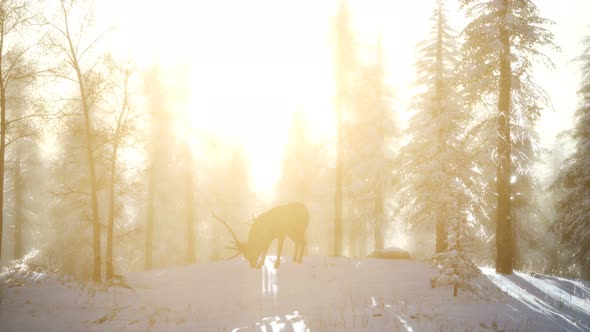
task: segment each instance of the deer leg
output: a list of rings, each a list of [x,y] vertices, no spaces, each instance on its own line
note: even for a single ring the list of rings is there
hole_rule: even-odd
[[[263,264],[264,265],[267,254],[268,248],[270,246],[267,246],[263,251],[259,257],[258,259],[259,259],[258,263],[256,267],[257,268],[261,268]]]
[[[295,247],[293,259],[293,262],[297,262],[299,254],[300,246],[301,246],[300,242],[296,241],[294,241]]]
[[[306,244],[305,240],[302,240],[299,246],[298,258],[297,262],[300,263],[302,263],[302,259],[304,252],[304,251]]]
[[[277,255],[276,260],[274,265],[275,269],[278,269],[280,265],[280,261],[282,250],[284,239],[285,238],[279,238],[278,240],[277,251]]]

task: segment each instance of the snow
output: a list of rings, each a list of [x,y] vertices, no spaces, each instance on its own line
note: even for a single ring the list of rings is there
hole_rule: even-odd
[[[4,287],[0,297],[0,331],[291,331],[500,331],[590,331],[590,283],[552,277],[518,273],[508,276],[496,275],[493,269],[482,268],[483,274],[474,281],[474,293],[460,292],[458,297],[452,297],[452,286],[431,288],[430,281],[437,272],[429,263],[412,260],[328,258],[324,257],[305,257],[302,265],[285,260],[278,271],[272,268],[274,258],[269,257],[261,270],[251,269],[243,259],[126,274],[124,279],[131,288],[82,285],[51,274],[20,274],[8,285],[6,276],[0,279]]]

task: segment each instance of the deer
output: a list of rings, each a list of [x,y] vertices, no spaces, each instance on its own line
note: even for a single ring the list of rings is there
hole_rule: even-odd
[[[234,247],[227,246],[226,248],[237,251],[236,254],[227,259],[233,259],[242,253],[252,268],[259,268],[264,264],[269,246],[274,239],[278,239],[277,253],[277,257],[273,268],[278,269],[280,265],[280,260],[284,241],[287,236],[295,243],[295,252],[293,258],[294,262],[301,263],[304,250],[306,244],[305,239],[305,234],[309,221],[309,214],[307,209],[303,203],[291,203],[275,207],[265,212],[254,218],[248,233],[248,242],[240,242],[237,237],[229,225],[212,211],[212,215],[228,229],[234,240]]]

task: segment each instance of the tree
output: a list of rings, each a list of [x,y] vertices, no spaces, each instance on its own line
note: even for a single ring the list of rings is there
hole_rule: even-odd
[[[162,73],[159,63],[155,62],[146,74],[145,82],[147,93],[149,99],[150,125],[150,136],[148,139],[148,147],[147,188],[147,197],[145,239],[145,253],[144,267],[147,271],[153,268],[153,251],[154,231],[156,216],[156,206],[158,198],[156,194],[158,173],[163,171],[164,167],[162,156],[163,142],[168,137],[165,137],[169,119],[166,116],[165,94]]]
[[[248,223],[257,212],[254,208],[254,196],[250,188],[249,179],[249,166],[248,157],[243,146],[238,146],[225,142],[218,137],[211,137],[211,147],[214,151],[208,153],[209,166],[202,176],[209,200],[207,204],[215,213],[221,216],[230,223],[231,227],[239,233],[246,234],[249,227]],[[222,249],[225,242],[231,241],[225,229],[218,221],[214,221],[213,225],[210,229],[210,241],[211,247],[210,260],[218,260],[224,258]],[[227,241],[221,240],[225,237]]]
[[[343,220],[343,191],[344,147],[343,124],[343,117],[347,106],[350,88],[351,75],[354,63],[352,34],[350,30],[350,26],[347,0],[340,0],[336,23],[337,44],[336,47],[336,82],[337,86],[336,91],[336,158],[335,172],[334,215],[334,246],[333,253],[336,257],[342,255],[342,247],[343,233],[342,228]]]
[[[102,265],[101,252],[101,226],[99,217],[98,186],[96,168],[94,133],[95,129],[92,113],[102,89],[102,80],[93,69],[97,61],[85,61],[89,57],[93,48],[103,35],[98,36],[84,44],[85,30],[89,24],[83,20],[80,24],[80,29],[77,33],[71,29],[71,23],[74,19],[75,9],[80,9],[75,1],[60,0],[60,22],[55,24],[48,20],[48,24],[52,26],[57,35],[51,37],[52,45],[65,56],[65,64],[72,74],[64,74],[63,77],[76,85],[79,94],[81,110],[83,117],[83,124],[87,169],[89,181],[90,207],[92,215],[93,234],[92,238],[93,248],[93,265],[92,280],[100,283],[102,274],[101,269]]]
[[[471,290],[471,279],[479,276],[481,272],[468,256],[468,247],[469,240],[473,233],[469,231],[469,225],[467,220],[468,214],[453,214],[445,224],[447,236],[447,245],[444,251],[436,254],[434,257],[434,264],[440,266],[441,270],[431,281],[431,286],[435,287],[447,285],[454,285],[453,295],[456,296],[460,287],[466,290]],[[462,202],[460,197],[453,197],[455,206],[449,206],[450,209],[459,210],[461,205],[465,205],[467,202]]]
[[[41,195],[44,193],[45,176],[42,175],[42,158],[38,138],[40,129],[36,127],[35,118],[33,116],[13,124],[10,136],[22,138],[13,142],[11,151],[7,151],[7,157],[6,161],[9,165],[12,175],[8,183],[5,183],[6,191],[5,202],[9,217],[12,216],[12,224],[14,229],[13,250],[13,259],[20,259],[25,253],[27,240],[31,241],[34,237],[32,233],[40,212],[43,199]],[[34,106],[30,102],[31,95],[24,91],[26,85],[21,82],[13,85],[13,92],[9,93],[7,104],[14,118],[22,118],[28,114],[26,109]]]
[[[192,264],[196,263],[195,225],[197,217],[197,213],[195,195],[195,173],[194,168],[195,166],[194,161],[188,140],[184,144],[185,148],[184,153],[186,159],[185,166],[185,191],[186,213],[186,227],[185,231],[186,241],[186,264]]]
[[[458,52],[454,34],[449,25],[442,1],[438,1],[432,17],[431,37],[419,46],[418,77],[418,83],[422,91],[414,98],[416,111],[411,118],[406,133],[411,139],[400,151],[400,174],[403,179],[401,193],[410,203],[405,209],[406,218],[416,227],[423,225],[435,225],[436,237],[435,253],[443,253],[447,248],[447,220],[463,221],[468,206],[456,203],[457,199],[470,194],[471,188],[471,178],[473,174],[463,139],[468,116],[459,106],[457,87],[454,71],[457,61]]]
[[[347,178],[346,189],[347,198],[350,202],[348,216],[350,220],[350,252],[360,256],[366,254],[359,251],[358,243],[364,226],[369,226],[372,234],[374,251],[384,249],[384,229],[387,218],[386,187],[391,181],[392,167],[391,162],[388,158],[388,151],[391,139],[396,132],[396,127],[390,107],[390,94],[385,83],[385,70],[383,60],[381,35],[378,36],[376,55],[374,63],[357,66],[355,83],[352,87],[350,99],[350,107],[345,124],[345,161],[348,166],[345,173]],[[367,225],[367,220],[372,221]]]
[[[282,166],[282,174],[277,191],[277,195],[281,201],[286,202],[295,201],[307,203],[313,200],[312,196],[315,182],[314,178],[318,174],[314,174],[317,169],[314,156],[315,149],[307,132],[307,124],[305,120],[304,115],[300,110],[293,114],[289,134]]]
[[[111,144],[111,154],[109,159],[108,204],[107,235],[106,258],[106,277],[108,281],[114,277],[114,265],[113,261],[114,249],[114,240],[115,220],[117,213],[120,209],[117,204],[118,193],[123,190],[116,191],[117,186],[117,182],[121,182],[120,175],[120,171],[117,166],[120,161],[120,150],[134,130],[134,122],[138,116],[137,112],[133,112],[130,102],[133,76],[134,72],[131,64],[129,61],[123,66],[119,65],[113,59],[109,57],[107,67],[111,92],[111,99],[113,109],[111,113],[113,118],[106,131],[108,136],[104,139]]]
[[[561,192],[561,196],[557,202],[557,221],[554,227],[564,251],[572,254],[570,257],[585,279],[590,279],[590,244],[588,240],[590,236],[590,193],[588,189],[590,185],[590,132],[587,128],[590,128],[590,35],[584,39],[585,47],[583,54],[577,59],[581,62],[582,80],[579,92],[581,99],[581,105],[575,112],[575,125],[572,132],[572,137],[576,142],[575,151],[567,160],[553,187]]]
[[[473,18],[463,31],[465,40],[460,70],[463,76],[462,84],[467,102],[471,104],[484,101],[491,96],[497,96],[497,114],[498,128],[496,182],[497,201],[496,214],[496,272],[509,275],[513,270],[513,231],[511,198],[513,193],[511,184],[512,168],[511,161],[513,136],[511,125],[513,111],[525,112],[533,110],[527,106],[518,103],[532,98],[518,98],[519,96],[531,97],[537,94],[537,87],[532,81],[532,71],[533,61],[540,60],[550,63],[547,57],[538,50],[541,46],[552,46],[553,35],[543,27],[551,22],[538,16],[538,9],[531,0],[497,1],[471,0],[461,0],[462,7],[467,8],[467,15]]]
[[[277,201],[274,205],[279,205],[288,202],[302,202],[307,206],[313,219],[318,220],[330,219],[333,214],[332,202],[334,185],[334,173],[327,171],[330,167],[331,159],[330,153],[331,147],[323,142],[314,142],[309,130],[309,121],[301,110],[293,114],[283,160],[282,173],[275,195]],[[307,234],[308,244],[305,249],[311,252],[329,252],[333,249],[330,243],[326,243],[326,238],[333,233],[333,226],[327,223],[317,223],[311,222]]]
[[[21,114],[13,117],[9,112],[8,105],[11,89],[15,83],[29,83],[35,80],[40,72],[32,63],[28,57],[34,47],[39,44],[39,41],[31,41],[31,28],[37,21],[38,17],[33,11],[31,2],[22,0],[0,1],[0,259],[2,255],[2,247],[4,216],[4,194],[5,190],[4,186],[6,169],[6,150],[9,145],[22,137],[13,128],[20,122],[37,114]],[[29,38],[22,37],[28,32]]]

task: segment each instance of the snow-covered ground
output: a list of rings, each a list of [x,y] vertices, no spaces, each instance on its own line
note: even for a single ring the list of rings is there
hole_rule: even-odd
[[[430,279],[437,271],[425,262],[406,260],[363,259],[305,257],[302,265],[285,261],[278,271],[272,268],[272,258],[268,259],[265,268],[258,270],[250,268],[242,259],[124,275],[130,288],[83,286],[52,275],[29,273],[26,278],[4,276],[0,308],[0,331],[309,331],[590,331],[590,284],[560,278],[517,273],[511,276],[497,276],[492,269],[484,268],[473,293],[461,292],[458,297],[452,297],[452,287],[430,288]]]

